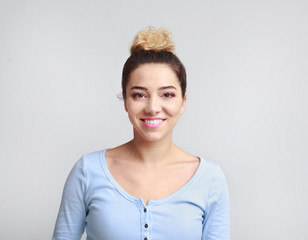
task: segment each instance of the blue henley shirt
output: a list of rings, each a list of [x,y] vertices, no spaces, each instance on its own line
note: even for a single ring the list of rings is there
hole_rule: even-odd
[[[158,200],[150,200],[146,206],[141,198],[136,198],[128,194],[114,179],[108,169],[105,159],[105,150],[84,155],[75,165],[69,175],[64,188],[61,204],[53,235],[53,240],[79,240],[86,228],[87,240],[188,240],[230,240],[229,201],[227,183],[223,172],[217,164],[208,160],[201,158],[198,168],[192,178],[182,187],[171,195]]]

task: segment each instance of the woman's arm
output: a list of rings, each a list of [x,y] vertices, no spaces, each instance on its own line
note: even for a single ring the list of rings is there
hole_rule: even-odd
[[[86,183],[86,175],[84,171],[84,160],[81,158],[75,165],[71,171],[67,179],[63,192],[61,204],[56,223],[52,239],[55,240],[76,240],[80,240],[85,228],[85,222],[87,210],[85,201]]]
[[[214,180],[211,187],[209,195],[205,218],[203,224],[203,229],[202,240],[230,240],[230,225],[229,202],[229,197],[227,184],[225,176],[222,170],[218,168],[215,175]]]

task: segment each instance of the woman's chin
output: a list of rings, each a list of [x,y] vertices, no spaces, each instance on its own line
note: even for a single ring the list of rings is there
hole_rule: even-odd
[[[168,136],[161,133],[155,132],[157,133],[153,132],[152,133],[140,134],[136,134],[134,135],[134,139],[139,140],[137,141],[142,142],[153,143],[163,141],[169,138],[168,137]],[[171,137],[170,138],[171,140]]]

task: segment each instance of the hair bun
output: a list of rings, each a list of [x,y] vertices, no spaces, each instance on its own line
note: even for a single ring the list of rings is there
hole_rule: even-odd
[[[158,28],[150,27],[140,32],[139,31],[135,38],[132,45],[130,50],[131,54],[138,51],[143,50],[162,51],[166,51],[174,53],[174,44],[172,40],[171,39],[171,32],[168,30],[164,28]]]

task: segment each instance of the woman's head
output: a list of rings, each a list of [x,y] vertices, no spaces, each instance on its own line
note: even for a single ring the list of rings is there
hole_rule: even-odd
[[[137,34],[131,47],[131,55],[127,60],[123,68],[122,75],[122,93],[124,98],[126,98],[126,88],[129,81],[130,76],[133,71],[141,65],[150,63],[165,64],[169,66],[171,70],[175,73],[179,81],[181,87],[182,93],[182,97],[184,98],[186,91],[186,72],[185,68],[181,62],[178,58],[174,53],[174,45],[170,38],[170,32],[165,29],[157,29],[149,28],[148,30],[142,31]]]

